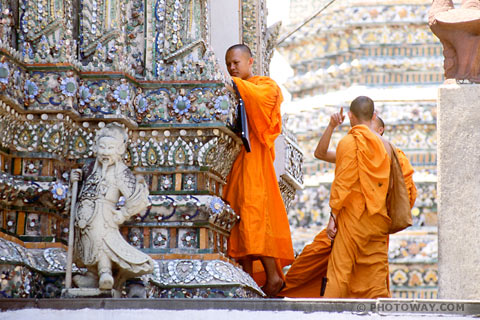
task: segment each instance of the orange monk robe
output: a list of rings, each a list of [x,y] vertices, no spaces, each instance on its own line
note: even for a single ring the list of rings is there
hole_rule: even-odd
[[[327,268],[327,282],[325,297],[330,298],[370,298],[389,297],[388,282],[388,230],[391,222],[386,209],[386,197],[389,183],[390,167],[390,159],[386,151],[382,140],[365,125],[357,125],[350,129],[349,133],[339,142],[336,153],[336,161],[335,178],[332,184],[330,198],[330,207],[336,216],[337,232]]]
[[[415,185],[413,181],[413,176],[414,170],[408,159],[403,151],[397,148],[397,150],[396,148],[398,158],[401,167],[408,193],[410,201],[410,207],[413,208],[417,195],[417,190]]]
[[[296,258],[286,275],[285,288],[279,294],[279,296],[295,298],[320,298],[320,292],[322,283],[322,279],[326,276],[328,261],[331,251],[331,242],[326,233],[326,229],[323,229],[314,239],[312,243],[306,246],[301,253]],[[413,168],[405,154],[401,150],[397,148],[397,152],[410,201],[410,205],[412,208],[416,200],[417,190],[412,178],[414,172]]]
[[[240,217],[240,221],[233,227],[228,243],[228,254],[237,260],[250,256],[253,257],[266,256],[275,258],[279,275],[283,276],[282,267],[292,263],[294,259],[290,230],[286,210],[281,195],[273,164],[275,155],[274,148],[275,139],[281,132],[281,120],[280,105],[283,99],[280,88],[270,77],[256,76],[245,81],[235,77],[233,78],[245,103],[245,107],[248,119],[251,152],[247,153],[243,146],[235,161],[227,180],[227,184],[224,190],[223,197]],[[255,260],[254,265],[254,279],[260,286],[264,284],[265,278],[265,273],[259,260]]]
[[[306,246],[301,253],[295,260],[285,276],[285,288],[277,295],[279,296],[295,298],[319,298],[323,277],[326,276],[328,261],[330,255],[332,242],[328,237],[326,233],[326,229],[323,229],[314,239],[312,243]]]

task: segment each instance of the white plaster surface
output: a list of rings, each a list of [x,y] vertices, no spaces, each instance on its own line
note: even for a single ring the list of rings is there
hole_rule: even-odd
[[[437,143],[438,161],[438,225],[439,247],[439,299],[480,299],[480,248],[479,244],[480,240],[479,226],[480,222],[480,124],[480,85],[455,85],[443,85],[438,91]]]
[[[0,313],[1,320],[68,320],[154,320],[162,319],[175,320],[217,320],[221,319],[236,320],[316,320],[320,319],[339,320],[369,319],[386,320],[419,320],[432,319],[455,320],[469,319],[475,317],[466,317],[455,315],[454,316],[433,314],[428,315],[398,314],[385,315],[377,314],[366,314],[360,315],[349,313],[339,313],[317,312],[309,313],[290,311],[283,311],[279,312],[271,311],[247,311],[225,310],[195,310],[181,311],[141,309],[135,310],[94,310],[90,309],[70,310],[30,309],[11,311]]]
[[[318,109],[327,106],[343,105],[347,108],[352,100],[361,95],[365,95],[373,99],[375,103],[387,101],[403,101],[407,102],[430,101],[435,101],[437,97],[438,85],[398,86],[375,86],[353,85],[348,88],[323,94],[311,96],[290,101],[286,101],[282,106],[282,112],[297,114],[306,111]]]
[[[210,0],[211,38],[211,43],[214,53],[225,73],[227,72],[225,65],[225,53],[228,48],[233,45],[239,43],[241,38],[240,33],[240,5],[239,0]]]

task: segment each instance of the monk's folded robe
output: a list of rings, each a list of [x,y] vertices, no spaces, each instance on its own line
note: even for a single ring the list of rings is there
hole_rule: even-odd
[[[327,238],[326,229],[323,229],[314,239],[312,243],[306,246],[301,253],[295,260],[286,275],[285,287],[279,294],[279,296],[295,298],[319,298],[323,277],[326,276],[328,261],[331,250],[331,240]]]
[[[386,151],[382,140],[365,125],[356,125],[348,133],[339,143],[337,147],[335,177],[331,187],[330,204],[332,211],[336,216],[337,232],[327,268],[327,282],[325,297],[332,298],[370,298],[389,297],[388,280],[388,232],[391,221],[386,211],[386,197],[388,189],[390,170],[390,159]]]
[[[275,140],[281,132],[281,120],[280,105],[283,99],[280,88],[271,78],[262,76],[255,76],[247,80],[233,78],[244,100],[248,121],[251,152],[247,153],[243,146],[233,165],[223,192],[223,197],[240,217],[240,221],[233,227],[228,243],[228,254],[237,260],[248,257],[256,257],[265,256],[275,258],[276,263],[279,274],[283,276],[282,267],[291,264],[294,259],[290,230],[286,210],[281,195],[273,164],[275,155],[274,146]],[[254,279],[259,285],[263,285],[265,280],[265,273],[261,264],[257,259],[254,263]]]
[[[326,276],[328,261],[331,251],[331,242],[326,233],[326,229],[318,233],[311,244],[306,245],[300,255],[298,255],[286,274],[285,287],[279,294],[279,296],[295,298],[320,298],[320,291],[322,283],[322,279]],[[397,148],[397,153],[408,192],[411,208],[414,205],[417,194],[417,190],[413,181],[413,168],[405,154],[401,150]]]

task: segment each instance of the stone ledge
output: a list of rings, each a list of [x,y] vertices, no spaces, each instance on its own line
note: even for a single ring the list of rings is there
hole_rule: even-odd
[[[92,309],[141,309],[164,310],[228,310],[251,311],[297,311],[306,313],[321,312],[343,312],[364,315],[376,313],[382,315],[391,314],[442,315],[480,315],[480,301],[456,300],[420,300],[398,299],[379,299],[375,300],[363,299],[232,299],[97,299],[77,298],[75,299],[0,299],[0,310],[5,311],[31,308],[36,309],[75,310],[87,308]],[[461,310],[449,310],[441,311],[439,306],[462,306]],[[411,306],[407,311],[401,311],[407,308],[399,308],[395,312],[395,306],[403,306]],[[416,311],[411,307],[412,305],[427,306]]]

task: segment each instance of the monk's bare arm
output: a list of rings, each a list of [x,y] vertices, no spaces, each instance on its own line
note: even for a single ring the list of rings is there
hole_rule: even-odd
[[[334,151],[328,150],[329,145],[334,128],[329,124],[326,129],[322,135],[320,140],[317,145],[314,155],[317,159],[333,163],[335,163],[336,159],[336,152]]]
[[[329,124],[326,129],[322,135],[314,153],[315,158],[332,163],[336,163],[336,151],[328,150],[329,145],[334,129],[343,122],[344,118],[343,113],[343,107],[340,113],[336,113],[331,116]]]

